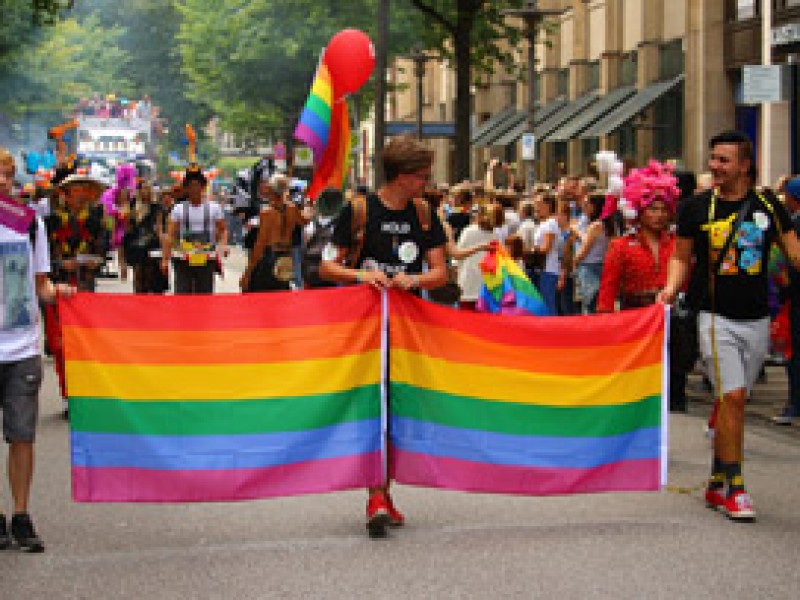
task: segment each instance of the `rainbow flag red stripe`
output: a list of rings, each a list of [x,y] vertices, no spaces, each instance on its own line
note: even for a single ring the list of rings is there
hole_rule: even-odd
[[[664,308],[660,306],[610,315],[551,319],[527,319],[462,312],[426,303],[414,297],[392,293],[390,305],[390,416],[391,471],[399,483],[472,491],[543,495],[632,490],[658,490],[666,481],[666,419],[662,362],[664,355]]]
[[[72,445],[73,498],[78,501],[133,501],[170,502],[238,500],[359,488],[378,484],[384,479],[381,416],[381,305],[372,289],[361,288],[238,296],[187,296],[159,297],[83,294],[60,304],[64,334]]]

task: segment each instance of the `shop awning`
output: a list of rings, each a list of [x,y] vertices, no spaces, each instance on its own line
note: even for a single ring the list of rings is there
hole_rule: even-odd
[[[595,92],[591,92],[574,100],[540,123],[534,128],[534,132],[538,140],[545,140],[547,136],[568,121],[572,119],[585,110],[591,105],[596,102],[598,97]]]
[[[622,87],[611,91],[601,97],[592,105],[573,119],[565,123],[547,137],[546,141],[551,142],[568,141],[575,138],[585,130],[636,93],[636,89],[632,87]]]
[[[488,132],[499,123],[508,118],[516,113],[516,108],[513,106],[509,106],[491,115],[490,118],[475,127],[471,134],[471,143],[474,144]]]
[[[493,145],[498,146],[506,146],[517,142],[528,129],[527,117],[527,113],[522,113],[525,117],[518,124],[509,130],[501,137],[496,140]],[[535,124],[540,123],[546,119],[566,105],[566,100],[559,98],[554,100],[535,112]]]
[[[495,145],[498,138],[502,136],[508,131],[527,119],[525,114],[516,110],[515,113],[498,123],[481,137],[473,145],[478,147]]]
[[[684,81],[685,75],[682,74],[672,79],[655,83],[648,86],[640,91],[595,123],[581,134],[580,138],[592,138],[607,135],[620,127],[653,104],[657,100]]]

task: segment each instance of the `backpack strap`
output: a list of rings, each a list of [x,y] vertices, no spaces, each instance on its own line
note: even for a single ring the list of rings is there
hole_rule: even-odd
[[[358,194],[352,201],[351,237],[352,241],[352,246],[348,249],[347,260],[349,266],[354,268],[357,263],[364,246],[365,240],[365,234],[367,219],[367,197],[362,194]]]
[[[424,232],[429,232],[431,225],[431,208],[428,202],[421,198],[414,198],[413,201],[417,214],[418,219]]]

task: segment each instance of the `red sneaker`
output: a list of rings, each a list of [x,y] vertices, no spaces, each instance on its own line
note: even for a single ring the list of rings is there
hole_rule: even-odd
[[[747,492],[740,490],[729,495],[726,499],[724,505],[724,509],[728,517],[733,520],[746,521],[751,521],[755,520],[756,515],[751,498]]]
[[[724,508],[726,500],[723,487],[715,488],[707,487],[705,494],[706,507],[716,510],[720,510]]]
[[[403,514],[396,508],[390,495],[386,493],[386,500],[387,508],[390,519],[389,525],[393,527],[400,527],[404,525],[405,519]]]
[[[382,492],[374,492],[369,497],[366,510],[367,521],[366,525],[370,537],[374,538],[385,537],[387,534],[386,528],[391,522],[391,518],[389,512],[389,507],[386,498]]]

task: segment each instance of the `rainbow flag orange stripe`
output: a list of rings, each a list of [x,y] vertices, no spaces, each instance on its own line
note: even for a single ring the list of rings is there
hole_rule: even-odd
[[[666,415],[663,375],[665,309],[661,306],[592,317],[533,319],[467,313],[433,305],[407,295],[390,294],[390,416],[391,470],[399,483],[472,491],[542,495],[631,490],[658,490],[666,481]]]
[[[64,333],[72,445],[73,497],[78,501],[207,501],[238,500],[339,490],[379,484],[384,479],[381,416],[381,305],[373,289],[359,288],[240,296],[154,297],[83,294],[60,304]]]

